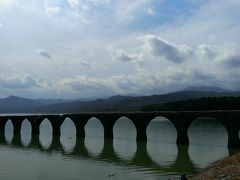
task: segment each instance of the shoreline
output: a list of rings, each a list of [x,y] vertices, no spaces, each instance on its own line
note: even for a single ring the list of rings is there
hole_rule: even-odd
[[[235,180],[240,179],[240,150],[235,154],[233,155],[219,160],[212,163],[205,168],[200,171],[199,173],[188,176],[189,178],[189,180],[211,180],[215,179],[224,180]]]

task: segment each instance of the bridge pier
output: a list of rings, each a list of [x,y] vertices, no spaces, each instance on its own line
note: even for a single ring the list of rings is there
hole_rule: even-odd
[[[154,117],[149,116],[151,117],[139,117],[136,119],[131,119],[134,124],[136,128],[137,134],[136,140],[139,141],[147,141],[147,127],[150,122],[153,118]]]
[[[7,120],[6,118],[1,118],[0,121],[0,134],[4,134],[5,132],[5,127]]]
[[[48,118],[52,126],[52,136],[59,136],[61,135],[61,131],[60,129],[63,122],[65,118],[61,116],[52,116]]]
[[[21,125],[24,119],[24,117],[15,117],[11,119],[12,125],[13,123],[13,129],[14,127],[13,131],[14,135],[19,134],[20,134],[21,129]]]
[[[84,140],[83,138],[76,138],[76,142],[73,150],[71,154],[76,155],[74,156],[79,156],[79,155],[83,157],[89,157],[89,153],[85,145]]]
[[[225,125],[224,125],[227,131],[228,135],[228,148],[240,148],[239,130],[240,128],[239,126],[235,124],[235,126],[232,124],[225,123]]]
[[[32,119],[28,119],[31,125],[32,131],[31,132],[32,136],[35,135],[39,135],[40,133],[40,125],[42,122],[44,118],[42,117],[36,117]]]
[[[223,114],[221,118],[218,118],[218,119],[223,125],[226,129],[228,134],[228,148],[240,148],[239,129],[240,131],[240,114],[236,112],[231,112],[233,113],[227,113]]]
[[[139,141],[147,141],[147,134],[146,130],[147,132],[147,127],[143,126],[145,127],[138,127],[137,130],[137,135],[136,140]]]
[[[39,148],[42,149],[41,142],[40,144],[40,139],[39,135],[35,134],[32,134],[30,144],[29,142],[29,147],[35,148]]]
[[[75,126],[76,130],[76,136],[78,137],[85,138],[85,128],[84,128],[89,119],[89,117],[82,117],[84,118],[80,117],[69,117],[73,122]]]
[[[191,124],[193,120],[193,118],[184,116],[179,115],[181,116],[174,118],[169,118],[169,119],[173,124],[176,129],[177,133],[177,137],[176,144],[179,145],[189,145],[188,129]]]
[[[239,139],[238,132],[229,132],[228,135],[228,147],[231,148],[240,148],[240,140]]]
[[[115,123],[117,120],[117,118],[115,117],[108,116],[110,117],[105,116],[100,119],[100,120],[104,128],[104,138],[107,139],[113,139],[113,127]]]
[[[21,134],[14,134],[11,144],[17,147],[23,147],[23,145],[21,139]]]
[[[52,141],[50,147],[46,150],[50,152],[54,151],[58,151],[62,152],[63,150],[63,148],[60,140],[60,136],[52,136]]]
[[[104,139],[104,145],[102,150],[100,154],[100,157],[104,159],[106,159],[110,157],[112,158],[116,158],[116,153],[113,147],[113,139]]]

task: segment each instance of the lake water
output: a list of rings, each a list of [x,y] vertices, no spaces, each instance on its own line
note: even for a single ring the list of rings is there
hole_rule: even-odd
[[[227,148],[227,131],[216,121],[208,119],[202,120],[195,120],[188,131],[190,142],[190,146],[178,146],[175,144],[176,138],[176,132],[171,122],[163,118],[155,118],[149,125],[147,130],[148,140],[148,144],[135,142],[136,131],[131,121],[125,118],[119,119],[114,127],[114,140],[103,140],[103,127],[97,119],[92,118],[85,127],[86,135],[85,139],[75,138],[75,127],[71,120],[66,119],[61,128],[61,137],[51,137],[52,128],[48,120],[44,120],[40,127],[40,136],[35,136],[31,137],[31,128],[30,123],[26,120],[23,122],[20,136],[13,136],[13,127],[9,120],[6,126],[5,133],[0,136],[0,179],[13,180],[61,180],[65,179],[70,180],[80,179],[87,180],[107,180],[105,179],[121,180],[125,179],[132,180],[141,180],[178,179],[181,174],[191,174],[202,168],[206,167],[210,163],[227,156],[234,151]]]

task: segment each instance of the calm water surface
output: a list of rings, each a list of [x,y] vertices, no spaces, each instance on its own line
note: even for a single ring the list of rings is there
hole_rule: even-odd
[[[5,133],[0,136],[0,157],[1,161],[0,168],[0,179],[19,180],[44,180],[80,179],[89,180],[95,179],[100,180],[112,179],[117,180],[127,179],[130,180],[141,180],[176,179],[183,173],[190,174],[201,168],[205,167],[212,162],[229,155],[232,151],[227,148],[227,131],[216,121],[208,119],[202,120],[195,120],[188,131],[190,142],[190,146],[178,146],[175,144],[176,138],[176,132],[171,122],[163,118],[155,118],[149,125],[147,130],[148,140],[148,144],[135,142],[136,131],[131,121],[125,118],[119,119],[114,127],[114,141],[103,140],[103,127],[97,119],[92,118],[87,124],[85,128],[86,132],[86,139],[75,138],[75,127],[71,120],[66,119],[61,128],[62,137],[51,137],[52,128],[48,120],[44,120],[40,127],[40,136],[35,136],[31,137],[31,124],[26,120],[23,122],[20,136],[13,136],[13,128],[11,122],[8,121],[5,129]]]

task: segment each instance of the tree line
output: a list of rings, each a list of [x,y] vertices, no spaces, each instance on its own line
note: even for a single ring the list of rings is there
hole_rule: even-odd
[[[193,99],[178,101],[170,102],[162,104],[155,104],[145,105],[140,107],[140,111],[191,111],[210,110],[240,110],[240,97],[205,97],[203,98]]]

